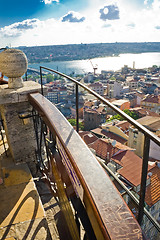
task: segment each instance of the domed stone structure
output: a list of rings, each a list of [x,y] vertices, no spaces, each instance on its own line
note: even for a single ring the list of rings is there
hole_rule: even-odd
[[[7,49],[0,53],[0,72],[3,72],[1,73],[9,78],[8,83],[8,87],[11,88],[18,88],[23,87],[23,81],[21,76],[26,72],[28,63],[26,55],[20,50],[16,49]]]

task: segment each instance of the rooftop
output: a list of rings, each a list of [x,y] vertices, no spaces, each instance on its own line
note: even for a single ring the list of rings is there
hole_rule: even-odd
[[[112,142],[114,141],[110,139],[99,139],[97,140],[93,143],[89,144],[88,146],[96,151],[97,156],[98,156],[103,159],[106,160],[107,160],[108,157],[110,158],[116,153],[120,150],[134,150],[128,147],[129,146],[124,145],[119,142],[116,142],[115,146],[113,148]],[[108,155],[109,152],[109,156]],[[108,160],[109,162],[109,159]]]
[[[142,160],[142,159],[136,155],[133,151],[128,150],[126,151],[120,151],[113,155],[111,159],[115,162],[119,164],[122,168],[121,167],[118,171],[121,176],[122,176],[133,185],[136,186],[140,185],[141,179]],[[149,171],[153,166],[152,164],[148,167]]]
[[[155,132],[160,130],[160,117],[146,116],[145,117],[138,119],[137,122],[138,122],[152,131]]]
[[[143,102],[147,102],[160,104],[160,96],[158,95],[150,95],[146,96],[143,100]]]
[[[121,100],[116,100],[112,101],[112,104],[119,106],[120,106],[125,103],[128,103],[128,100],[127,100],[119,99]]]
[[[145,200],[148,205],[151,206],[153,205],[160,200],[160,168],[157,166],[156,166],[149,171],[152,173],[152,174],[150,178],[151,180],[151,184],[148,185],[146,189],[146,195]]]
[[[91,132],[98,135],[102,137],[106,137],[111,139],[114,140],[115,140],[123,144],[126,143],[127,140],[116,134],[110,131],[104,130],[106,129],[97,128],[92,130],[91,131]]]
[[[136,112],[139,116],[143,117],[146,116],[159,117],[159,114],[151,111],[147,109],[145,109],[141,107],[136,107],[129,110]]]
[[[96,135],[88,131],[79,131],[79,134],[84,141],[87,145],[91,143],[92,143],[98,139],[98,137],[96,137]]]

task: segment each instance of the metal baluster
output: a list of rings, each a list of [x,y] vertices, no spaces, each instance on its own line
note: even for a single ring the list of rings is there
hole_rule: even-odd
[[[146,136],[145,135],[144,141],[143,158],[142,172],[141,179],[140,197],[139,206],[138,221],[140,225],[141,223],[143,218],[144,208],[145,197],[146,185],[147,178],[148,166],[149,154],[150,142],[150,138]]]
[[[78,84],[76,84],[76,131],[79,132],[79,110],[78,106],[79,102],[78,87]]]
[[[41,86],[41,94],[44,95],[43,90],[42,77],[42,69],[40,65],[40,74]]]
[[[25,77],[26,82],[28,77],[27,75],[27,72],[26,70]]]
[[[4,120],[0,119],[1,124],[0,127],[0,131],[3,144],[3,145],[5,152],[5,153],[8,158],[7,150],[5,144],[4,135],[3,137],[3,132],[2,132],[4,128],[3,121]]]
[[[37,160],[37,171],[39,167],[40,168],[41,163],[42,163],[41,148],[40,143],[39,128],[39,119],[40,121],[39,117],[40,118],[37,114],[36,111],[33,110],[32,112],[33,120],[34,127],[36,140],[37,146],[36,154]]]

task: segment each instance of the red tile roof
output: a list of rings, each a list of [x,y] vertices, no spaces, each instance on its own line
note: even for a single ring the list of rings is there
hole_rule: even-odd
[[[127,121],[123,120],[125,121],[120,121],[119,123],[115,124],[115,125],[121,129],[122,131],[126,131],[130,128],[128,127],[132,125]]]
[[[94,142],[99,138],[92,133],[88,131],[80,131],[79,134],[84,141],[87,145],[90,144]]]
[[[145,102],[156,103],[160,104],[160,95],[149,95],[145,97],[142,102]]]
[[[135,107],[137,108],[132,108],[131,111],[133,111],[138,114],[138,115],[142,117],[147,116],[159,117],[159,114],[158,114],[147,109],[146,109],[139,107]]]
[[[112,160],[116,162],[117,163],[122,166],[122,168],[118,170],[119,174],[122,176],[133,185],[136,186],[140,184],[141,178],[142,163],[142,159],[135,154],[134,152],[130,151],[124,151],[126,152],[119,153],[119,154],[112,157]]]
[[[96,112],[103,113],[107,113],[104,106],[99,106],[96,110],[98,111]]]
[[[95,104],[91,101],[88,101],[84,103],[84,107],[91,107]]]
[[[112,156],[111,160],[112,160],[121,166],[123,167],[117,171],[122,176],[133,185],[136,186],[140,185],[141,179],[142,163],[142,159],[136,155],[133,151],[128,150],[126,151],[121,151],[113,156]],[[148,170],[149,170],[155,166],[152,163],[151,165],[149,164]]]
[[[122,144],[118,142],[117,141],[115,147],[113,147],[111,143],[113,142],[113,140],[105,139],[99,139],[97,140],[93,143],[89,144],[88,146],[96,151],[96,155],[105,160],[107,160],[107,154],[109,154],[108,158],[109,157],[110,158],[116,153],[120,150],[133,150],[127,146]]]
[[[150,176],[151,182],[147,187],[146,190],[145,200],[146,202],[150,207],[160,200],[160,168],[157,166],[156,166],[149,171],[153,174],[152,175],[151,178]]]

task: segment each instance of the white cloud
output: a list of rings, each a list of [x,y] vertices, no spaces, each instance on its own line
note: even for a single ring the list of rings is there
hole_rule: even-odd
[[[81,16],[78,12],[70,11],[64,16],[63,16],[61,21],[64,22],[73,22],[71,23],[75,22],[73,23],[78,22],[83,22],[85,19],[85,17]]]
[[[28,20],[23,20],[25,21],[15,23],[0,29],[0,32],[1,36],[8,37],[17,37],[23,34],[24,32],[25,31],[30,29],[34,29],[35,28],[41,23],[40,20],[36,19],[26,19]]]
[[[119,19],[119,10],[117,6],[118,5],[108,5],[106,6],[105,6],[99,10],[100,14],[100,19],[102,19],[104,21],[108,20],[112,20]]]
[[[158,11],[160,11],[160,0],[154,0],[152,4],[153,10]]]
[[[50,3],[55,2],[59,3],[59,0],[44,0],[42,1],[46,4],[52,4]]]
[[[82,43],[105,42],[126,41],[130,42],[139,41],[159,41],[160,37],[160,15],[157,8],[160,1],[155,0],[153,4],[149,8],[139,9],[138,10],[129,5],[124,4],[124,0],[119,0],[117,4],[119,14],[119,18],[103,21],[100,18],[99,9],[103,9],[106,5],[105,2],[111,2],[113,5],[113,2],[104,0],[95,0],[96,5],[92,4],[92,7],[80,13],[74,12],[70,12],[58,20],[51,18],[41,22],[39,19],[30,19],[10,25],[0,29],[0,33],[1,45],[2,47],[9,43],[13,46],[26,45],[26,46],[39,45],[70,44],[68,43]],[[107,10],[103,13],[108,15]]]

